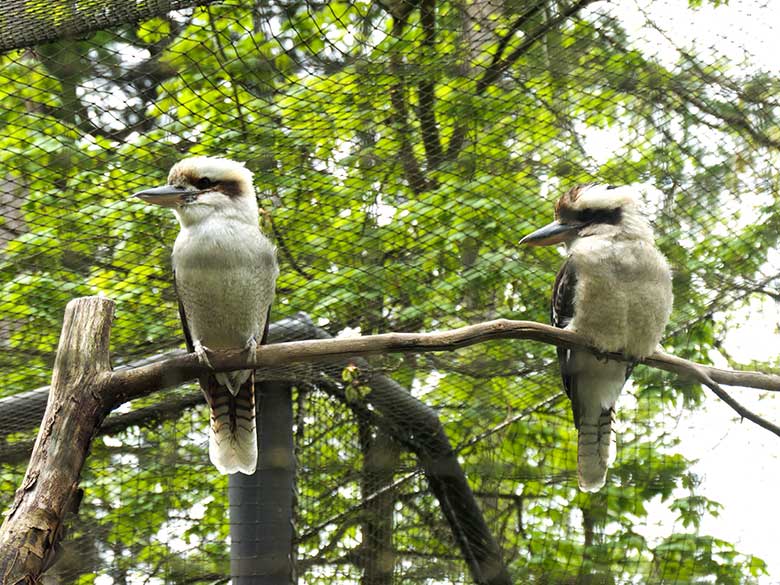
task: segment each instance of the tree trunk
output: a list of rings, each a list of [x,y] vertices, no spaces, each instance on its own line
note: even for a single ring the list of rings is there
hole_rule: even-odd
[[[392,585],[395,566],[395,552],[393,542],[394,523],[393,518],[396,490],[387,489],[393,480],[400,453],[399,445],[385,432],[372,426],[368,421],[359,421],[360,440],[363,459],[361,478],[361,491],[364,499],[381,492],[379,496],[374,497],[365,508],[364,517],[361,527],[362,533],[362,541],[360,558],[363,571],[360,585]]]
[[[45,413],[26,474],[0,530],[0,585],[33,584],[55,560],[67,513],[76,511],[81,498],[78,482],[92,439],[108,411],[104,393],[110,372],[109,355],[109,342],[114,303],[106,298],[89,297],[72,300],[67,306],[53,373],[50,393]]]

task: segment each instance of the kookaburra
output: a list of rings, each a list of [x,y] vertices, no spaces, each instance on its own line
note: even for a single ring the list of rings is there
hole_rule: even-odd
[[[657,348],[670,315],[673,301],[671,275],[667,261],[655,246],[653,232],[630,187],[615,187],[599,185],[580,185],[566,192],[555,205],[555,221],[523,238],[520,243],[538,246],[566,243],[568,255],[555,280],[551,305],[551,319],[554,326],[578,332],[594,347],[602,352],[616,352],[637,360],[651,355]],[[611,429],[616,401],[633,368],[633,364],[602,358],[587,351],[558,348],[558,356],[564,389],[570,399],[575,425],[578,431],[578,483],[583,491],[597,491],[604,485],[608,466],[614,457]]]
[[[251,357],[257,345],[265,342],[278,269],[274,247],[259,229],[258,209],[251,173],[243,164],[221,158],[195,157],[180,161],[170,169],[167,185],[145,190],[134,194],[146,202],[171,208],[180,223],[180,230],[173,247],[172,260],[175,286],[179,299],[179,311],[188,351],[196,352],[201,363],[211,368],[206,350],[245,348]],[[221,473],[254,473],[258,457],[255,415],[254,370],[249,369],[224,373],[209,373],[198,379],[211,411],[209,451],[211,461]]]

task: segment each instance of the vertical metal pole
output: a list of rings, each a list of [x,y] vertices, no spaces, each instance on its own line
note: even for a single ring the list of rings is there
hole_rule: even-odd
[[[290,585],[294,583],[293,544],[293,515],[295,480],[295,458],[294,453],[292,387],[289,382],[262,381],[256,384],[257,419],[259,458],[257,471],[251,477],[240,473],[229,476],[229,499],[231,550],[231,573],[233,585]]]

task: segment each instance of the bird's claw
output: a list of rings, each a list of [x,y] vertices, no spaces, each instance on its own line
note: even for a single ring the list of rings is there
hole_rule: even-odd
[[[251,364],[255,356],[256,350],[258,346],[257,340],[253,334],[247,341],[245,345],[244,349],[247,353],[247,364]]]
[[[201,365],[202,366],[213,370],[214,368],[208,358],[207,351],[210,351],[197,339],[194,344],[194,350],[198,358],[198,360]]]

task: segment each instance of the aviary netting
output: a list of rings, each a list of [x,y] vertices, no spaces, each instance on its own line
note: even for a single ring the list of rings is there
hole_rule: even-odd
[[[282,269],[274,312],[274,340],[446,330],[502,318],[546,322],[550,286],[561,256],[554,250],[519,250],[519,237],[550,218],[552,200],[569,185],[593,180],[641,186],[663,249],[675,269],[675,308],[664,344],[669,353],[697,362],[774,372],[778,358],[732,359],[733,337],[749,308],[769,311],[778,298],[778,72],[757,48],[758,29],[772,31],[769,3],[680,3],[665,9],[692,23],[720,10],[736,21],[731,35],[682,43],[655,3],[581,1],[367,2],[117,2],[7,2],[1,10],[0,220],[0,503],[7,510],[20,486],[41,417],[66,303],[75,297],[101,295],[117,302],[110,349],[114,366],[148,364],[182,347],[168,258],[177,227],[166,214],[152,215],[129,195],[161,181],[170,164],[189,154],[227,155],[253,169],[266,230],[275,240]],[[294,498],[289,497],[289,550],[276,572],[303,583],[481,583],[426,468],[425,453],[433,452],[461,468],[477,505],[465,533],[492,536],[506,577],[517,583],[630,583],[755,582],[768,570],[762,560],[736,541],[713,536],[701,525],[719,510],[685,452],[688,439],[677,427],[683,412],[702,406],[704,394],[697,381],[640,366],[620,401],[619,457],[602,492],[589,496],[576,490],[574,428],[559,382],[553,347],[528,340],[496,340],[445,353],[385,353],[358,360],[287,364],[265,371],[270,384],[289,393],[289,418],[278,419],[295,453]],[[229,537],[228,482],[208,464],[205,411],[198,390],[187,385],[127,402],[106,419],[87,460],[78,512],[69,517],[61,557],[46,575],[60,583],[190,583],[223,581],[232,575],[255,572],[235,561],[238,536]],[[278,551],[280,540],[260,513],[249,548]],[[404,436],[415,423],[410,402],[440,423],[442,435]],[[253,485],[233,487],[246,498],[259,496]],[[743,16],[757,29],[739,34]],[[385,390],[389,403],[371,404]]]

